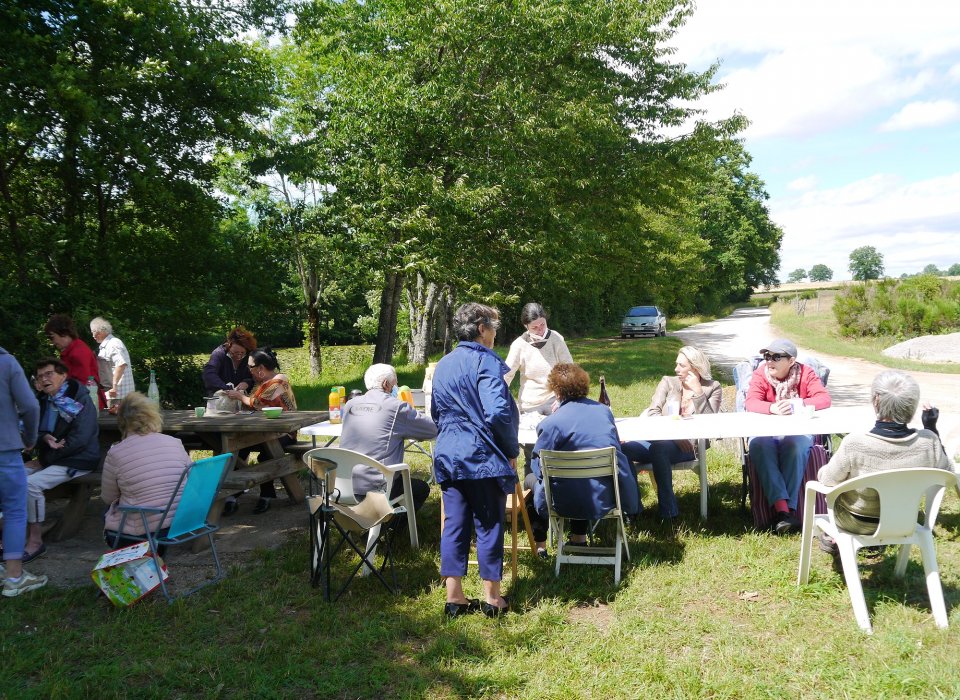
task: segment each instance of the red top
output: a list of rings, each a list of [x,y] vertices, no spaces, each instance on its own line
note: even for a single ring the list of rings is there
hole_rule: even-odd
[[[106,407],[103,393],[99,386],[99,372],[97,358],[88,345],[77,337],[61,352],[60,359],[68,368],[68,377],[76,379],[80,384],[85,386],[88,378],[92,376],[98,385],[98,392],[101,409]]]
[[[770,406],[776,402],[776,393],[774,388],[769,382],[765,374],[765,366],[762,362],[760,366],[753,374],[748,388],[744,406],[747,411],[766,414],[770,414]],[[804,404],[814,406],[816,410],[828,409],[831,404],[831,397],[813,369],[806,365],[800,364],[801,372],[797,388],[799,397],[803,400]]]

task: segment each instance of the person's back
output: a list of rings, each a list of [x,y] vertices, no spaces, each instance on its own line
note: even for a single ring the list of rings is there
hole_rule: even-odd
[[[157,433],[142,435],[133,433],[111,447],[104,461],[102,479],[102,498],[109,506],[105,519],[105,529],[117,530],[122,516],[117,506],[126,505],[165,507],[184,470],[192,462],[181,441],[173,436]],[[125,528],[127,534],[144,534],[140,518],[128,518]],[[179,502],[179,496],[163,526],[169,526]],[[154,528],[159,515],[150,515],[148,519],[149,527]]]

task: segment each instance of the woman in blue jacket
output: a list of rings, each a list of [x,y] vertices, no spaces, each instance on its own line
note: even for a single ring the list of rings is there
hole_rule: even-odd
[[[480,611],[490,617],[497,617],[508,609],[508,602],[500,593],[503,564],[503,527],[507,494],[513,492],[516,484],[516,458],[519,452],[518,434],[519,412],[502,377],[510,370],[492,349],[500,322],[498,310],[476,303],[468,303],[458,309],[452,322],[460,344],[440,361],[434,373],[431,412],[438,429],[434,458],[434,469],[444,506],[444,519],[441,537],[441,576],[446,578],[447,601],[443,612],[450,617]],[[466,574],[469,548],[475,529],[480,576],[483,580],[484,600],[468,599],[463,592],[462,577]]]
[[[541,450],[570,451],[615,447],[618,466],[618,483],[623,513],[629,516],[637,515],[641,509],[637,479],[630,462],[622,452],[615,422],[609,407],[587,398],[589,387],[589,374],[578,365],[563,363],[554,366],[548,377],[547,385],[557,397],[560,403],[556,411],[538,424],[537,429],[538,436],[533,451],[532,467],[536,480],[533,486],[534,505],[539,517],[532,527],[540,549],[544,548],[548,514],[539,456]],[[585,485],[574,481],[560,482],[550,490],[555,506],[566,513],[582,515],[583,520],[570,520],[570,544],[586,544],[587,520],[601,518],[614,507],[613,489],[609,479],[589,479]]]

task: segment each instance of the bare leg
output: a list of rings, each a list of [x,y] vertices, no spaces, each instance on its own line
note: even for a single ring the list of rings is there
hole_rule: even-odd
[[[456,577],[448,576],[445,583],[447,593],[446,598],[448,603],[466,604],[469,600],[465,597],[462,586],[462,577]]]
[[[492,581],[483,579],[483,584],[484,594],[486,602],[491,605],[502,608],[507,607],[508,603],[501,595],[500,581]]]
[[[6,577],[9,578],[18,579],[22,574],[22,560],[5,560],[4,563],[6,571]]]
[[[27,528],[27,540],[25,544],[25,552],[35,552],[43,545],[42,536],[42,529],[40,523],[28,523]]]

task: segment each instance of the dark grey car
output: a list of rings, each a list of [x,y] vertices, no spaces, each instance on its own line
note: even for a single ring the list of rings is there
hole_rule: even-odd
[[[631,308],[624,317],[621,324],[621,337],[625,338],[639,335],[666,336],[666,315],[656,306],[637,306]]]

